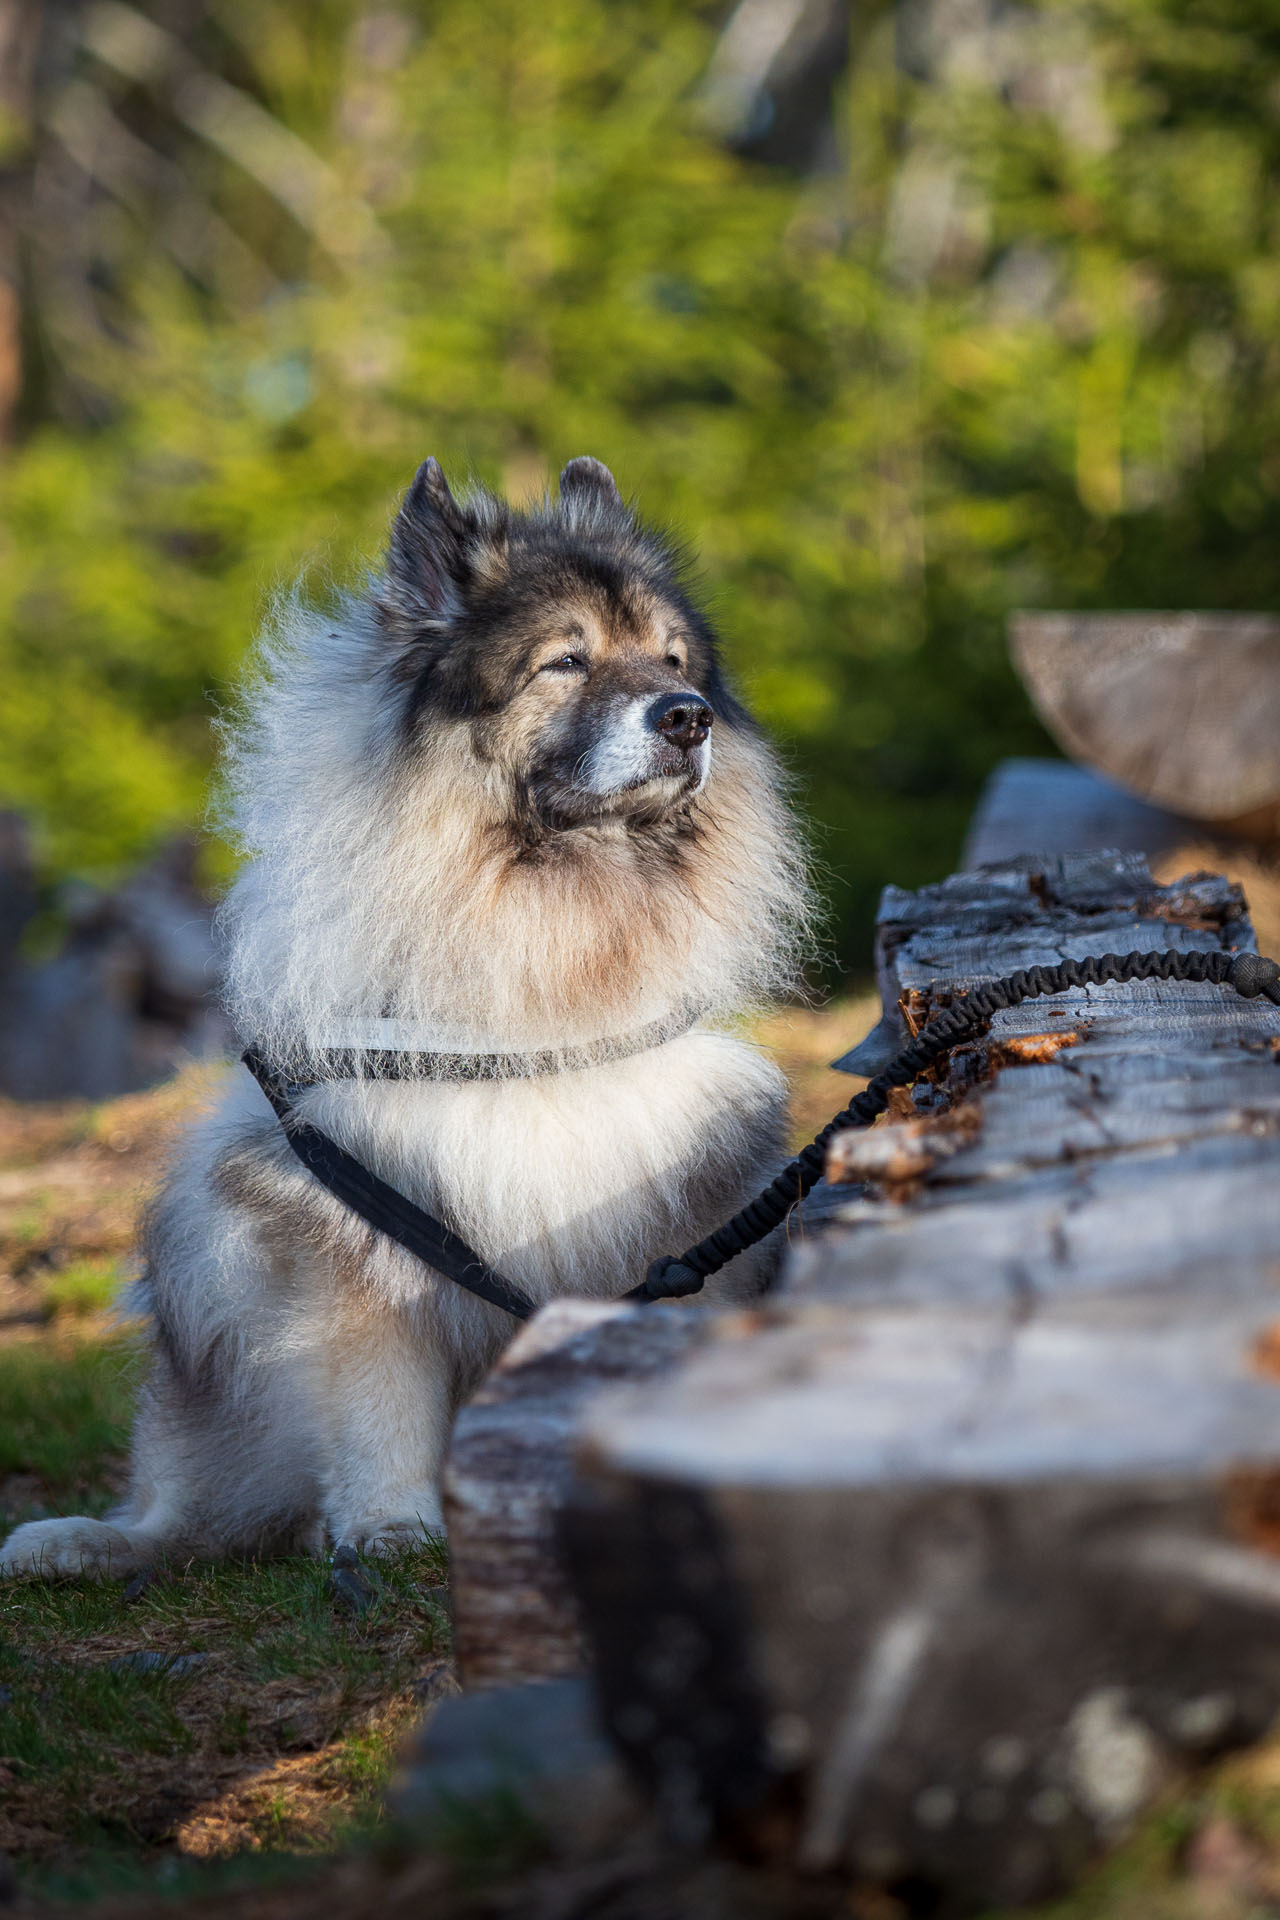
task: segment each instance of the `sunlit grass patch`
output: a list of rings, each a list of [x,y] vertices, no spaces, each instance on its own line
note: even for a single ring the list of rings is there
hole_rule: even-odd
[[[353,1615],[333,1592],[327,1562],[303,1557],[161,1570],[132,1600],[118,1584],[19,1584],[0,1591],[0,1748],[12,1776],[0,1806],[0,1849],[36,1866],[71,1846],[92,1851],[135,1849],[141,1859],[167,1852],[213,1858],[260,1850],[322,1851],[372,1824],[398,1738],[420,1709],[418,1683],[438,1670],[450,1643],[443,1591],[444,1547],[433,1541],[368,1571],[378,1595],[364,1615]]]
[[[127,1277],[119,1261],[105,1258],[76,1260],[46,1275],[39,1283],[38,1290],[41,1308],[50,1319],[65,1317],[71,1319],[85,1318],[107,1311],[116,1305]]]
[[[120,1337],[105,1341],[21,1341],[0,1349],[0,1479],[9,1475],[34,1476],[54,1504],[103,1484],[104,1474],[118,1458],[127,1441],[139,1360],[134,1342]]]
[[[863,1084],[861,1080],[831,1071],[831,1060],[848,1051],[869,1032],[880,1016],[879,997],[869,991],[844,996],[819,1009],[785,1007],[751,1022],[752,1037],[769,1051],[787,1076],[790,1088],[791,1151],[807,1143]]]

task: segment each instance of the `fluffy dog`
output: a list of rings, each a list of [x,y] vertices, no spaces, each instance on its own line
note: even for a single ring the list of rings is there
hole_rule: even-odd
[[[791,981],[808,905],[803,865],[773,755],[724,681],[711,628],[692,602],[677,553],[631,514],[604,466],[581,458],[564,469],[558,500],[521,512],[483,491],[453,497],[435,460],[422,466],[393,526],[385,566],[366,591],[320,613],[289,601],[261,650],[258,677],[226,732],[229,821],[248,857],[224,907],[230,1004],[239,1029],[282,1073],[314,1084],[297,1109],[412,1199],[441,1217],[532,1298],[621,1295],[655,1258],[706,1233],[767,1180],[779,1160],[785,1093],[776,1069],[723,1022]],[[515,1329],[511,1319],[430,1270],[344,1209],[296,1162],[258,1086],[238,1069],[219,1107],[195,1128],[150,1220],[139,1305],[150,1325],[152,1367],[136,1421],[128,1497],[108,1519],[54,1518],[17,1528],[0,1553],[8,1575],[128,1575],[163,1555],[206,1556],[351,1544],[367,1552],[392,1549],[441,1525],[439,1475],[455,1411]],[[464,1055],[449,1078],[323,1078],[327,1048],[385,1044]],[[761,1286],[766,1259],[757,1248],[719,1275],[708,1296],[744,1299]],[[535,1073],[520,1056],[585,1046],[591,1063]],[[467,1077],[468,1050],[511,1055],[502,1078]]]

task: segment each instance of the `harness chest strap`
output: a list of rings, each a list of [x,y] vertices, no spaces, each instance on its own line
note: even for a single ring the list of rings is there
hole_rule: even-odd
[[[445,1277],[521,1321],[529,1319],[536,1305],[519,1289],[494,1270],[450,1228],[372,1172],[322,1130],[294,1116],[290,1092],[257,1051],[251,1047],[241,1056],[276,1112],[285,1138],[299,1160],[333,1195],[376,1230],[386,1234]]]
[[[460,1287],[522,1321],[533,1316],[538,1304],[490,1265],[452,1229],[376,1175],[319,1128],[294,1116],[294,1100],[302,1088],[286,1082],[252,1045],[241,1056],[275,1111],[285,1138],[302,1165],[351,1211]],[[423,1079],[465,1081],[534,1077],[593,1066],[605,1060],[631,1057],[680,1036],[694,1026],[705,1009],[690,1001],[621,1039],[530,1053],[472,1053],[385,1046],[341,1046],[324,1049],[317,1058],[326,1079],[351,1078],[362,1072],[383,1080]]]
[[[698,1292],[710,1275],[773,1231],[822,1176],[827,1143],[838,1130],[870,1126],[887,1107],[894,1088],[907,1086],[999,1012],[1028,999],[1111,982],[1157,979],[1229,985],[1244,998],[1263,996],[1280,1006],[1280,965],[1253,953],[1233,954],[1220,950],[1115,953],[1031,968],[976,987],[932,1019],[766,1189],[726,1223],[677,1258],[669,1256],[654,1261],[644,1282],[620,1297],[641,1303]],[[447,1226],[372,1173],[321,1130],[293,1117],[293,1093],[252,1046],[242,1057],[278,1116],[287,1142],[303,1165],[344,1205],[450,1280],[521,1321],[530,1318],[537,1305],[518,1287],[496,1271]]]

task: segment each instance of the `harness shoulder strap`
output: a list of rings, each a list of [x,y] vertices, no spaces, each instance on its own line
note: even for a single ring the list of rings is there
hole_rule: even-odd
[[[294,1119],[290,1091],[252,1047],[241,1056],[274,1109],[287,1142],[301,1163],[325,1188],[375,1230],[386,1235],[460,1287],[522,1321],[532,1317],[536,1306],[521,1290],[492,1268],[442,1221],[422,1209],[368,1169],[319,1128]]]

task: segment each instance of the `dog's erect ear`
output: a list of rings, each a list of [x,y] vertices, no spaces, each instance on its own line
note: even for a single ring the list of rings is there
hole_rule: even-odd
[[[399,509],[390,536],[387,569],[388,585],[404,611],[435,619],[445,618],[457,609],[468,530],[467,519],[452,495],[439,462],[432,456],[422,463]]]
[[[566,464],[560,476],[560,493],[562,501],[568,504],[596,504],[613,508],[623,508],[622,498],[612,474],[601,462],[590,456],[581,456],[573,459]]]
[[[388,551],[388,588],[400,612],[428,620],[446,620],[461,607],[463,591],[477,572],[491,572],[495,552],[504,544],[500,526],[485,524],[472,507],[458,507],[437,458],[421,464],[393,523]]]

